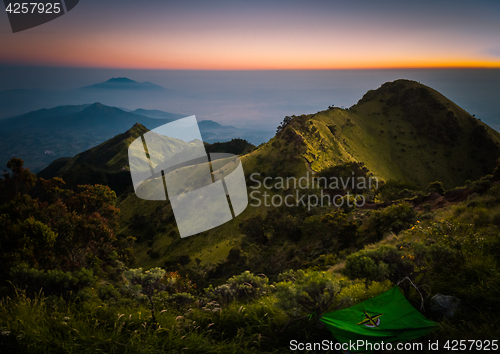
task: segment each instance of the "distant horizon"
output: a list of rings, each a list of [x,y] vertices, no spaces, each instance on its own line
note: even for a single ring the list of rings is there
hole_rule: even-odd
[[[8,85],[8,76],[11,76],[16,82],[24,78],[18,72],[10,72],[11,69],[16,70],[31,70],[37,75],[44,70],[67,70],[101,72],[110,71],[114,74],[109,74],[106,78],[102,78],[91,81],[91,84],[98,84],[112,79],[121,78],[126,78],[140,83],[147,82],[158,84],[155,80],[155,76],[147,80],[134,77],[134,75],[147,72],[152,73],[225,73],[231,74],[244,73],[286,73],[309,72],[313,73],[326,72],[393,72],[397,71],[402,72],[430,72],[435,71],[450,72],[454,71],[458,72],[477,71],[500,71],[500,66],[496,67],[411,67],[349,68],[328,68],[306,69],[165,69],[143,68],[97,67],[75,66],[45,65],[35,65],[13,64],[0,63],[0,77],[4,78],[0,83],[0,91],[9,90]],[[50,82],[45,82],[46,86],[57,82],[62,77],[52,77]],[[406,79],[413,80],[412,78],[402,76],[394,79]],[[28,87],[24,87],[21,89],[33,89]],[[78,88],[81,86],[76,86],[73,88]]]
[[[106,69],[28,66],[10,66],[0,65],[0,103],[3,107],[0,118],[12,117],[34,110],[72,104],[82,104],[100,102],[106,105],[125,108],[133,110],[138,108],[162,110],[166,112],[189,115],[195,114],[200,120],[209,120],[243,129],[258,128],[273,132],[285,116],[315,113],[331,105],[349,107],[356,103],[367,91],[376,89],[386,82],[401,79],[413,80],[435,89],[463,108],[495,129],[500,131],[500,103],[496,95],[500,90],[500,69],[481,68],[451,69],[428,69],[414,68],[410,69],[304,70],[233,70],[229,71],[215,70],[144,70]],[[138,82],[150,82],[167,90],[153,95],[146,92],[110,92],[106,94],[74,91],[82,87],[104,82],[115,77],[125,77]]]

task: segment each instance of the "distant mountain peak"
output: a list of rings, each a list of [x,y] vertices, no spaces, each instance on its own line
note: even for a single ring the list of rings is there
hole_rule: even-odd
[[[148,128],[147,128],[142,124],[138,122],[137,122],[121,136],[126,137],[130,136],[135,138],[140,137],[140,136],[145,134],[150,131]]]
[[[97,107],[106,107],[106,106],[99,102],[95,102],[95,103],[88,105],[90,106],[86,108]]]
[[[82,87],[81,89],[89,89],[112,90],[165,90],[165,88],[150,82],[138,82],[128,78],[124,77],[115,77],[117,78],[112,78],[104,82],[98,83],[88,86]]]
[[[354,161],[361,162],[373,175],[382,180],[400,180],[423,189],[432,181],[440,181],[449,189],[463,184],[465,180],[474,180],[492,171],[500,154],[500,134],[476,119],[464,110],[437,91],[416,81],[400,79],[382,84],[378,89],[368,91],[358,103],[346,109],[334,107],[314,114],[295,116],[290,120],[285,120],[274,138],[260,147],[247,158],[249,165],[271,166],[261,172],[276,176],[287,174],[300,175],[308,171],[325,172],[336,166]]]
[[[213,127],[221,127],[221,124],[218,123],[212,120],[202,120],[204,121],[200,121],[199,124],[203,124],[207,126],[208,128],[208,126]]]
[[[118,77],[116,78],[112,78],[106,81],[106,82],[113,83],[136,83],[138,82],[125,77]]]
[[[393,101],[397,99],[409,99],[415,101],[431,103],[430,100],[436,101],[437,99],[434,94],[435,90],[416,81],[405,79],[398,79],[393,81],[384,83],[378,88],[373,90],[369,90],[361,99],[357,104],[361,104],[375,100],[382,100],[386,101],[390,98],[393,100],[388,103],[394,104],[399,103]],[[407,97],[400,98],[404,96]]]
[[[441,142],[446,141],[450,143],[456,142],[466,121],[475,120],[470,115],[437,91],[416,81],[401,79],[390,82],[387,82],[377,89],[368,91],[358,103],[356,106],[361,109],[364,104],[373,107],[377,106],[381,113],[385,115],[395,114],[403,120],[409,122],[413,127],[416,133],[426,136],[435,142]]]
[[[94,102],[96,103],[91,104],[86,108],[83,110],[81,111],[85,113],[93,112],[97,112],[108,111],[112,110],[121,111],[121,110],[115,107],[108,106],[103,104],[99,102]]]

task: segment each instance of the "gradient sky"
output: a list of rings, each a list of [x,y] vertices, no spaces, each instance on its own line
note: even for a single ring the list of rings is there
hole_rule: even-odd
[[[154,0],[81,0],[77,7],[66,15],[39,27],[13,34],[10,29],[6,13],[0,14],[0,64],[40,65],[78,67],[157,69],[334,69],[359,68],[458,67],[500,67],[500,0],[441,0],[347,0],[343,1],[295,0],[208,0],[200,1],[180,0],[176,1]]]

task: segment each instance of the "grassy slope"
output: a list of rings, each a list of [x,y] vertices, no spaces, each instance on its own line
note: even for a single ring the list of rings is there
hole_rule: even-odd
[[[456,187],[468,179],[474,180],[494,169],[496,159],[500,154],[500,134],[470,115],[438,92],[416,82],[404,80],[399,80],[369,93],[359,102],[349,109],[334,108],[304,117],[305,123],[301,125],[291,123],[289,128],[304,139],[304,148],[301,152],[302,161],[313,170],[318,172],[326,168],[343,162],[354,161],[364,162],[370,171],[383,180],[394,179],[412,183],[424,188],[431,182],[437,180],[442,181],[447,188]],[[245,159],[251,170],[269,171],[275,169],[276,161],[282,159],[285,163],[289,163],[290,146],[281,147],[288,142],[276,137]],[[294,173],[305,172],[298,161],[291,168]],[[423,117],[408,112],[408,108],[424,112]],[[433,121],[425,123],[426,113],[433,117]],[[456,130],[454,141],[448,138]],[[420,89],[429,93],[420,96]],[[329,127],[335,127],[335,136]]]
[[[265,207],[249,207],[236,218],[220,226],[197,235],[193,237],[181,238],[178,232],[170,203],[150,201],[140,199],[134,194],[130,194],[120,202],[121,216],[121,228],[119,232],[128,236],[131,235],[139,239],[134,250],[137,265],[147,268],[164,265],[165,261],[175,261],[180,255],[189,255],[192,260],[200,259],[204,265],[210,263],[215,264],[226,259],[230,249],[236,247],[240,244],[242,237],[239,227],[240,221],[266,212]]]
[[[415,82],[403,81],[404,89],[425,89],[431,95],[423,98],[417,108],[423,112],[428,111],[434,116],[437,129],[422,127],[422,122],[418,120],[412,122],[404,118],[408,115],[404,104],[388,108],[386,104],[395,94],[389,93],[382,89],[368,102],[362,101],[350,109],[352,120],[357,125],[345,133],[353,155],[357,156],[359,161],[365,162],[368,168],[384,179],[398,179],[416,184],[425,188],[428,183],[435,180],[440,180],[449,188],[456,187],[468,179],[476,179],[492,170],[499,153],[500,134],[479,121],[437,92]],[[479,154],[474,152],[477,148],[481,148],[473,138],[477,128],[483,126],[492,142],[489,150],[485,149]],[[453,129],[454,124],[447,115],[455,116],[458,127],[455,141],[447,141],[447,131]],[[437,102],[442,105],[442,109],[432,107]]]

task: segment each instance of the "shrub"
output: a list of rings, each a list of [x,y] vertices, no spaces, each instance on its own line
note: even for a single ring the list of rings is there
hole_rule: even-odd
[[[492,223],[497,226],[500,226],[500,212],[495,213],[492,217]]]
[[[73,272],[66,272],[59,270],[50,270],[46,271],[27,267],[24,264],[11,269],[11,277],[14,283],[18,288],[26,290],[28,294],[32,295],[41,291],[46,295],[62,296],[63,298],[68,299],[74,294],[86,287],[92,285],[97,279],[91,270],[83,269]]]
[[[361,179],[366,180],[373,175],[364,164],[363,162],[348,162],[340,164],[325,169],[318,173],[317,177],[320,184],[325,189],[330,189],[329,187],[335,187],[334,189],[343,189],[351,192],[355,194],[361,194],[370,192],[368,183],[357,183]],[[328,181],[332,181],[332,177],[334,180],[341,181],[336,186],[329,182],[324,183],[324,177]],[[372,190],[375,186],[375,181],[372,186]]]
[[[292,120],[293,118],[289,116],[286,116],[277,128],[276,133],[277,134],[278,134],[285,129],[284,128],[288,126]]]
[[[174,293],[167,298],[167,302],[176,306],[178,310],[187,308],[190,305],[195,301],[195,297],[191,294],[187,293]]]
[[[343,288],[342,289],[339,295],[339,297],[345,301],[347,301],[346,305],[351,306],[360,302],[367,300],[380,294],[392,288],[394,284],[387,280],[382,282],[378,282],[374,281],[367,286],[366,282],[360,281],[354,281],[349,285]]]
[[[472,182],[469,187],[474,193],[479,193],[479,194],[483,193],[489,189],[491,185],[491,181],[488,179],[480,179],[480,180]]]
[[[407,198],[413,196],[417,194],[418,187],[412,184],[394,180],[389,180],[378,188],[377,195],[377,199],[382,202],[388,202],[399,199],[403,198]]]
[[[154,301],[153,297],[157,291],[165,290],[166,286],[162,280],[164,280],[165,270],[158,268],[154,268],[145,272],[142,271],[142,267],[137,269],[131,269],[123,273],[131,285],[136,285],[141,287],[141,293],[147,297],[150,303],[151,307],[151,311],[153,323],[156,323],[155,310],[156,310]]]
[[[245,220],[239,225],[239,227],[242,233],[247,236],[250,240],[259,244],[263,244],[267,243],[268,239],[268,235],[270,232],[270,228],[268,224],[265,219],[258,215]]]
[[[269,213],[268,218],[268,222],[272,222],[273,226],[273,236],[282,237],[288,238],[293,241],[299,241],[302,236],[301,230],[299,226],[301,223],[300,219],[287,213],[286,214],[280,213]]]
[[[97,287],[97,293],[100,299],[104,301],[107,300],[112,299],[110,298],[118,299],[120,298],[120,294],[118,290],[111,284],[104,284]]]
[[[339,305],[339,300],[337,296],[340,292],[344,279],[332,273],[323,271],[322,272],[298,270],[283,273],[278,278],[279,282],[275,284],[276,290],[277,305],[285,310],[292,316],[299,316],[314,313],[320,315],[331,309],[335,304]]]
[[[321,240],[323,248],[327,249],[333,245],[336,246],[334,250],[335,254],[339,250],[350,246],[354,244],[356,240],[358,224],[347,214],[341,210],[337,210],[330,213],[322,215],[314,215],[306,218],[301,227],[303,234],[310,238],[317,238]]]
[[[397,233],[408,228],[416,222],[416,212],[410,204],[406,203],[401,203],[396,205],[393,205],[381,210],[375,210],[371,212],[368,220],[364,223],[363,228],[367,237],[369,242],[379,241],[383,236],[385,232],[392,232]]]
[[[443,182],[436,181],[428,184],[427,190],[429,193],[434,192],[444,195],[445,191],[444,187],[442,183]]]
[[[165,270],[158,268],[154,268],[145,272],[142,271],[142,267],[137,269],[130,269],[124,273],[125,276],[129,282],[133,285],[141,285],[143,294],[147,296],[151,296],[157,290],[162,290],[166,287],[162,281],[165,274]]]
[[[389,266],[385,263],[381,261],[377,263],[371,258],[367,256],[362,253],[356,253],[347,257],[344,271],[346,275],[353,279],[359,278],[360,279],[365,279],[374,281],[379,280],[386,278],[389,274]]]
[[[337,131],[337,126],[333,124],[334,125],[327,125],[327,128],[330,130],[331,134],[335,136],[335,135]]]
[[[243,300],[248,301],[259,297],[267,293],[270,289],[268,284],[269,280],[266,276],[255,275],[249,271],[245,271],[239,275],[234,276],[228,280],[226,284],[222,284],[214,289],[209,288],[207,289],[208,297],[221,303],[227,304],[235,300]]]
[[[345,274],[351,278],[365,279],[372,281],[380,281],[386,279],[396,283],[405,277],[409,277],[416,281],[419,276],[430,271],[435,272],[439,272],[446,268],[452,269],[460,259],[458,252],[444,242],[424,244],[419,242],[412,243],[395,246],[382,245],[374,249],[364,250],[355,253],[347,257],[344,270]]]

